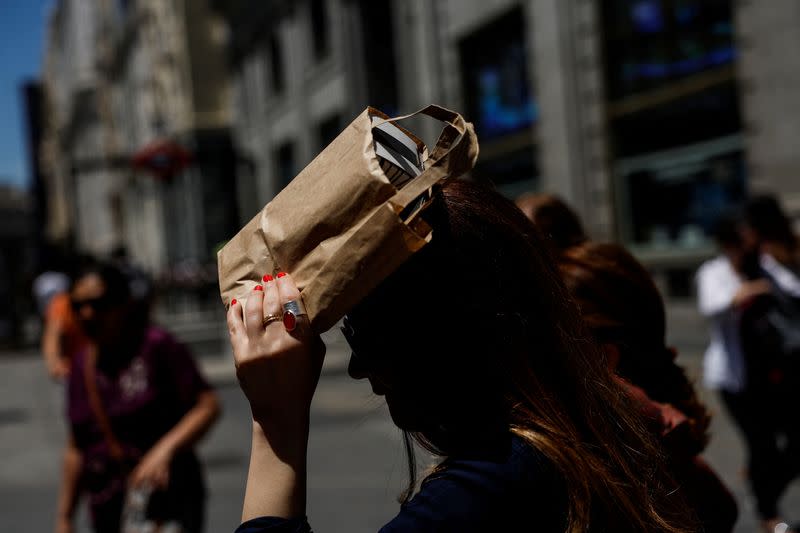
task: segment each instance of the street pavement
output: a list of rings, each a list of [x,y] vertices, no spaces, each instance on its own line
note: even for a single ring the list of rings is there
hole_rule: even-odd
[[[397,498],[407,478],[400,432],[392,425],[384,401],[374,396],[366,382],[356,382],[346,376],[347,349],[337,333],[325,336],[329,348],[320,384],[312,407],[307,510],[312,526],[322,532],[375,532],[398,512]],[[0,527],[0,532],[37,533],[52,531],[60,472],[60,452],[65,436],[62,386],[49,382],[37,353],[32,352],[0,353]],[[231,532],[239,523],[250,444],[248,407],[235,382],[228,353],[199,358],[204,369],[219,390],[224,410],[222,418],[199,448],[206,467],[208,488],[207,527],[208,532]],[[735,533],[757,532],[752,503],[746,490],[742,447],[738,435],[712,393],[701,392],[713,413],[712,440],[705,456],[735,495],[741,510]],[[671,307],[670,312],[670,341],[681,351],[680,361],[694,378],[700,377],[700,356],[707,332],[691,308]],[[791,519],[800,520],[800,491],[795,484],[783,500],[784,511]],[[79,513],[77,533],[89,532],[84,512]],[[427,459],[420,461],[423,468],[431,465]]]

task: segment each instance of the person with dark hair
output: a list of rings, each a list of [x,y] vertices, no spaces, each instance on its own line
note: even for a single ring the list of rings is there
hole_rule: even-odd
[[[699,455],[706,448],[710,415],[699,399],[683,368],[675,362],[676,352],[665,345],[666,315],[663,300],[649,273],[632,255],[619,245],[588,242],[566,249],[559,257],[560,270],[567,286],[593,336],[603,346],[608,367],[628,383],[633,396],[638,397],[644,410],[651,414],[654,428],[661,437],[671,466],[688,502],[697,512],[704,532],[729,533],[733,528],[737,515],[736,503],[730,493]]]
[[[775,288],[794,298],[800,298],[800,241],[795,233],[790,219],[784,212],[775,197],[768,195],[756,196],[749,201],[745,209],[745,233],[753,242],[757,242],[761,253],[760,264],[764,272],[774,284]]]
[[[778,508],[778,503],[787,486],[800,472],[800,428],[794,408],[796,392],[800,389],[800,279],[800,248],[790,220],[774,197],[766,195],[753,198],[746,204],[741,232],[743,241],[753,248],[751,266],[741,273],[750,285],[758,283],[762,288],[761,292],[737,307],[739,343],[746,370],[746,386],[737,394],[723,394],[726,405],[742,431],[748,447],[750,482],[765,529],[770,532],[784,526]]]
[[[560,251],[588,240],[579,217],[565,202],[555,195],[545,194],[534,194],[528,193],[517,198],[516,204],[531,221],[535,224],[547,241],[555,251]]]
[[[664,467],[660,451],[623,388],[613,378],[579,316],[535,227],[509,200],[473,182],[455,180],[434,191],[432,204],[424,215],[433,229],[433,240],[376,287],[345,316],[344,334],[352,350],[349,372],[353,378],[369,380],[375,393],[385,397],[393,421],[405,433],[408,452],[413,450],[412,440],[444,460],[417,487],[410,460],[411,484],[418,492],[408,491],[399,512],[381,531],[388,532],[460,531],[622,532],[698,532],[694,518]],[[278,318],[283,304],[301,298],[291,275],[282,273],[274,280],[267,274],[244,304],[232,300],[227,317],[239,381],[253,411],[252,454],[239,533],[311,531],[306,518],[306,460],[310,406],[319,376],[325,347],[301,314],[297,328],[289,332]]]
[[[200,532],[203,523],[204,491],[201,467],[191,447],[211,426],[220,412],[217,396],[200,373],[187,349],[164,331],[148,324],[146,315],[132,312],[130,279],[113,265],[98,263],[85,267],[75,278],[70,291],[71,304],[83,329],[92,342],[73,357],[67,392],[67,411],[70,431],[63,461],[63,476],[59,499],[56,532],[72,532],[72,516],[82,493],[87,494],[93,529],[99,533],[114,533],[120,530],[126,491],[129,486],[151,493],[146,516],[157,523],[178,523],[184,532]]]
[[[745,209],[745,221],[756,234],[762,245],[766,250],[773,250],[779,245],[783,247],[785,252],[789,254],[796,253],[799,244],[797,235],[795,234],[790,220],[775,197],[771,195],[758,195],[749,200]]]

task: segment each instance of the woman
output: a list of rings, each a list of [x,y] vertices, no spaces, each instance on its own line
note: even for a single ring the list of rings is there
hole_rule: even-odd
[[[344,331],[353,351],[349,371],[354,378],[368,378],[376,394],[385,396],[393,421],[412,439],[444,459],[382,531],[418,531],[677,532],[696,531],[679,495],[661,467],[659,453],[623,392],[600,361],[596,346],[580,328],[581,322],[533,226],[511,202],[471,182],[453,181],[437,192],[425,217],[435,230],[432,241],[383,282],[348,314]],[[240,533],[310,531],[305,518],[306,456],[310,407],[325,348],[304,319],[291,333],[273,316],[280,314],[281,304],[300,297],[290,275],[280,274],[275,281],[268,275],[243,305],[232,301],[227,317],[240,384],[251,405],[253,417],[252,451]]]
[[[647,270],[629,253],[619,245],[587,242],[564,251],[559,258],[560,268],[566,284],[592,334],[602,346],[608,367],[627,382],[632,395],[638,398],[644,411],[650,414],[653,425],[668,452],[670,464],[689,504],[695,509],[706,533],[729,533],[735,524],[737,513],[735,500],[716,476],[699,456],[707,444],[710,416],[697,397],[696,392],[682,368],[676,364],[674,351],[665,346],[666,321],[663,301]]]
[[[59,500],[57,532],[72,532],[72,519],[81,491],[87,493],[93,529],[98,533],[119,532],[126,491],[130,487],[153,491],[147,511],[149,519],[157,523],[177,523],[188,533],[202,530],[204,493],[201,468],[191,446],[211,427],[220,412],[216,395],[201,375],[187,350],[164,331],[147,323],[147,317],[131,304],[129,281],[120,271],[110,265],[92,265],[75,278],[70,293],[71,301],[82,327],[96,348],[85,349],[75,356],[68,383],[68,413],[70,436],[64,455],[64,471]]]

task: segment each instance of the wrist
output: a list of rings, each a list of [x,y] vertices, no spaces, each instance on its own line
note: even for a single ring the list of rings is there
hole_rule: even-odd
[[[254,438],[264,438],[270,441],[277,439],[295,441],[307,441],[309,433],[310,420],[310,416],[306,414],[305,416],[295,418],[290,421],[284,420],[276,420],[271,417],[257,417],[252,418],[252,429]]]
[[[268,449],[281,457],[287,462],[299,467],[305,463],[309,433],[309,423],[307,417],[304,421],[299,421],[295,424],[279,424],[261,419],[252,421],[252,441],[253,449]]]

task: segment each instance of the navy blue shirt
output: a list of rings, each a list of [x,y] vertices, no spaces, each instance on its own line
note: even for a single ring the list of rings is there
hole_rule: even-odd
[[[566,525],[566,494],[563,484],[549,462],[539,452],[514,435],[503,449],[462,458],[450,458],[444,461],[442,468],[425,479],[418,493],[407,503],[401,506],[399,514],[381,529],[381,533],[458,531],[463,533],[476,532],[534,530],[541,533],[564,532]],[[241,524],[235,533],[308,533],[312,530],[305,518],[285,519],[270,517],[260,517]]]

